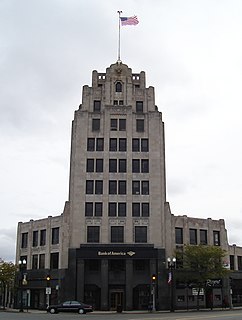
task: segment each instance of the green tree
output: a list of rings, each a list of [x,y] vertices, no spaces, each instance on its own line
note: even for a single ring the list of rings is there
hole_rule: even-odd
[[[6,303],[5,298],[7,290],[10,290],[13,286],[14,281],[16,272],[17,271],[17,267],[14,263],[10,262],[4,262],[1,258],[0,261],[0,278],[1,288],[2,304],[5,309]]]

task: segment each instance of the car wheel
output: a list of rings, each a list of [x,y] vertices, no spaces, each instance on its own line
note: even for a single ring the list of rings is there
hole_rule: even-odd
[[[85,310],[83,309],[79,309],[78,312],[80,314],[84,314],[85,312]]]
[[[56,313],[56,309],[54,308],[50,308],[50,311],[48,311],[52,314],[55,314]]]

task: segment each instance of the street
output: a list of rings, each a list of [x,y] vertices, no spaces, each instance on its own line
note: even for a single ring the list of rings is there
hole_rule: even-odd
[[[127,313],[123,312],[123,313],[96,312],[91,314],[82,315],[70,313],[61,313],[53,315],[41,312],[26,312],[22,313],[14,312],[0,312],[0,319],[7,320],[11,320],[15,319],[20,320],[30,320],[34,319],[39,320],[73,320],[80,319],[87,320],[85,319],[94,320],[122,320],[170,320],[201,320],[199,319],[207,320],[211,319],[212,320],[242,320],[242,310],[227,310],[225,311],[202,311],[180,312],[168,313],[170,312],[144,313],[137,313],[133,312]]]

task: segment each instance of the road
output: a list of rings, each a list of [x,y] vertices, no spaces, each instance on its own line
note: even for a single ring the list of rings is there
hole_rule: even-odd
[[[182,312],[168,313],[170,312],[148,313],[126,313],[124,312],[120,314],[118,313],[100,313],[96,312],[91,314],[82,315],[70,313],[61,313],[52,315],[47,313],[29,312],[20,313],[16,312],[0,312],[0,319],[3,320],[78,320],[76,319],[89,320],[242,320],[242,310],[227,310],[225,311],[204,311]]]

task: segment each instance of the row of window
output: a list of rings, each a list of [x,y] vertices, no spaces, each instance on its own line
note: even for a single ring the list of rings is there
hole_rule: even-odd
[[[125,217],[128,215],[127,212],[127,203],[125,202],[109,202],[108,205],[108,216],[111,217]],[[99,217],[103,215],[103,203],[101,202],[86,202],[85,205],[85,216],[90,217],[94,216]],[[142,203],[132,203],[132,217],[149,217],[150,215],[150,208],[149,203],[144,202]]]
[[[199,238],[200,242],[199,243],[203,245],[207,245],[208,243],[208,231],[205,229],[201,229],[199,230],[191,228],[189,230],[189,243],[192,245],[197,245],[198,243],[198,231],[199,233]],[[182,244],[184,243],[183,234],[183,228],[175,228],[175,240],[176,244]],[[218,246],[220,246],[220,232],[218,231],[213,231],[213,245]]]
[[[31,264],[32,269],[44,269],[46,268],[45,263],[46,255],[44,254],[36,254],[32,255],[32,262],[31,260],[32,266]],[[57,252],[50,254],[50,269],[58,269],[59,267],[59,253]],[[25,260],[27,263],[27,256],[21,256],[20,259],[21,261]],[[27,264],[22,266],[24,267],[22,268],[27,268]]]
[[[127,184],[126,180],[109,180],[109,189],[108,191],[109,195],[113,194],[126,195],[127,193]],[[146,180],[142,181],[134,180],[136,181],[132,181],[132,194],[135,195],[149,195],[149,181]],[[86,194],[103,194],[103,180],[86,180]]]
[[[45,246],[46,244],[46,229],[39,230],[37,230],[33,231],[32,236],[32,246],[34,247],[41,246]],[[56,227],[51,229],[51,243],[52,245],[59,244],[59,227]],[[21,234],[21,248],[27,248],[28,246],[28,232],[26,232]]]
[[[110,119],[110,130],[113,131],[126,131],[126,119]],[[92,121],[92,131],[100,131],[100,129],[101,119],[97,118],[93,118]],[[144,119],[136,119],[136,132],[144,132]]]
[[[235,270],[235,257],[234,255],[230,255],[230,270]],[[240,270],[241,272],[242,268],[242,256],[237,256],[237,270]]]
[[[93,107],[93,111],[96,112],[101,112],[101,100],[94,100]],[[139,113],[143,113],[143,101],[136,101],[136,112]],[[115,105],[123,105],[124,103],[124,101],[122,100],[114,100],[113,103]],[[116,92],[120,92],[122,91],[118,91]]]
[[[148,152],[149,150],[149,140],[146,138],[133,138],[132,141],[132,152]],[[109,143],[109,151],[122,151],[122,152],[127,150],[127,139],[125,138],[118,138],[120,139],[114,138],[110,138]],[[88,138],[87,141],[87,151],[104,151],[104,138]]]
[[[126,173],[127,171],[127,160],[125,159],[109,159],[109,172],[112,173],[118,172],[121,173]],[[133,159],[132,162],[132,172],[135,173],[149,173],[149,160],[147,159]],[[86,171],[89,172],[103,172],[104,164],[104,160],[102,159],[96,159],[88,158],[86,164]]]

